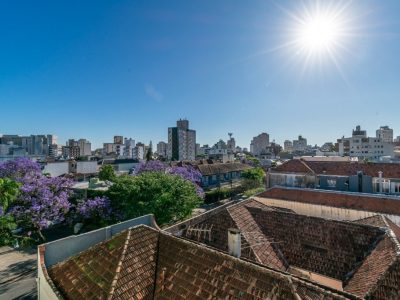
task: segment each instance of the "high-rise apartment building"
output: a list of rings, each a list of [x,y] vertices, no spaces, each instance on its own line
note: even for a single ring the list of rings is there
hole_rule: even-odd
[[[234,134],[230,133],[229,134],[228,133],[229,137],[229,138],[227,142],[227,148],[230,153],[235,153],[236,151],[236,142],[234,138],[231,136]]]
[[[343,137],[343,138],[337,140],[339,148],[339,155],[354,157],[358,157],[360,159],[366,159],[379,160],[383,156],[387,156],[394,157],[394,146],[393,142],[385,142],[382,138],[374,137],[368,137],[366,130],[361,130],[361,126],[356,126],[356,129],[352,131],[352,136],[348,138]]]
[[[114,136],[114,144],[123,144],[124,141],[123,136]]]
[[[250,151],[253,155],[257,156],[265,152],[270,143],[269,142],[269,134],[265,133],[262,133],[252,139],[250,146]]]
[[[21,147],[25,148],[29,155],[43,155],[48,156],[49,154],[49,148],[51,145],[56,144],[56,137],[52,135],[33,135],[29,136],[21,137]]]
[[[387,126],[382,126],[377,130],[376,131],[376,138],[378,138],[382,140],[384,142],[392,143],[393,141],[393,129],[392,129]]]
[[[131,138],[125,138],[124,141],[125,148],[124,149],[124,156],[127,158],[133,158],[133,152],[136,145],[135,142],[136,141]]]
[[[133,157],[134,159],[143,160],[145,156],[145,149],[146,147],[144,143],[138,142],[134,148],[133,151]]]
[[[78,144],[80,151],[80,156],[91,156],[91,144],[88,140],[84,139],[80,139],[78,140]]]
[[[307,139],[302,137],[303,136],[299,135],[297,140],[293,140],[293,151],[298,152],[305,152],[307,149]]]
[[[183,120],[181,119],[177,121],[177,127],[172,127],[168,128],[168,138],[167,157],[172,160],[195,160],[196,150],[196,131],[189,128],[189,121],[185,119]]]
[[[168,146],[166,142],[160,141],[157,145],[157,152],[158,156],[165,158],[167,157],[167,148]]]
[[[290,153],[293,151],[293,145],[292,141],[289,140],[285,140],[284,143],[284,151]]]

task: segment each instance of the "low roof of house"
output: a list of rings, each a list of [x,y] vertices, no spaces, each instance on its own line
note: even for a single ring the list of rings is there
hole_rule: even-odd
[[[240,163],[214,163],[212,164],[200,164],[196,166],[199,170],[203,176],[217,175],[231,172],[235,172],[242,171],[252,168],[252,167],[246,164]]]
[[[273,172],[292,173],[304,173],[334,175],[338,175],[347,176],[356,175],[358,171],[362,171],[365,174],[374,177],[378,177],[380,171],[383,172],[383,177],[388,178],[400,178],[400,164],[386,163],[371,163],[347,161],[308,161],[301,159],[292,159],[272,169]]]
[[[169,229],[171,232],[225,251],[228,249],[227,230],[232,227],[241,230],[243,247],[242,256],[248,259],[281,271],[292,272],[292,268],[299,268],[335,279],[342,282],[344,290],[360,297],[375,293],[387,293],[392,292],[390,288],[386,290],[382,281],[384,275],[391,279],[390,270],[398,264],[400,255],[398,242],[393,233],[398,227],[393,223],[385,228],[377,227],[364,222],[356,223],[330,220],[326,219],[299,215],[289,211],[267,206],[255,200],[247,200],[235,205],[226,207],[207,216],[207,214],[198,217],[197,222],[192,219],[187,224],[183,223]],[[205,230],[210,230],[210,235],[198,233]],[[399,287],[399,279],[395,284]]]
[[[265,191],[257,195],[257,197],[278,199],[304,203],[336,207],[374,212],[375,213],[380,213],[396,215],[400,215],[400,201],[399,197],[371,194],[356,193],[310,189],[295,188],[281,187],[276,186]]]
[[[290,299],[357,299],[353,295],[322,286],[302,278],[237,258],[200,244],[176,237],[164,232],[142,225],[123,232],[114,237],[62,262],[50,267],[48,271],[52,282],[64,298],[69,299],[201,299],[264,299],[269,298]]]

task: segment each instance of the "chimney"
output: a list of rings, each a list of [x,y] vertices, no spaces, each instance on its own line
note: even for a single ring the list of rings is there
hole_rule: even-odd
[[[379,178],[379,193],[382,193],[383,191],[383,177],[382,179],[383,172],[381,171],[378,172]]]
[[[228,244],[229,254],[235,257],[239,258],[241,255],[241,231],[238,229],[233,228],[229,228],[228,231]]]

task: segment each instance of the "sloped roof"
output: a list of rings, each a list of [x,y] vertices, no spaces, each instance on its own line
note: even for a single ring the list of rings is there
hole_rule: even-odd
[[[130,229],[71,258],[64,262],[55,265],[49,268],[49,274],[55,285],[66,299],[200,299],[231,299],[235,298],[252,299],[264,299],[268,298],[287,299],[350,299],[357,298],[350,294],[323,287],[287,273],[277,271],[242,260],[193,242],[178,238],[166,233],[142,225]]]
[[[156,252],[158,236],[157,232],[144,227],[139,227],[135,230],[125,231],[117,235],[110,240],[99,244],[71,258],[48,269],[50,276],[63,295],[69,299],[119,299],[126,299],[133,294],[140,295],[140,299],[152,294],[154,287],[155,266]],[[140,282],[134,279],[140,277]],[[125,293],[129,290],[129,294]]]
[[[356,162],[348,161],[350,162],[336,161],[307,161],[300,159],[292,159],[272,169],[273,172],[302,173],[310,173],[332,175],[349,176],[356,175],[358,171],[362,171],[365,174],[374,177],[379,177],[379,171],[383,171],[383,177],[388,178],[400,178],[400,164],[386,163],[372,163]]]
[[[227,232],[230,227],[238,228],[254,254],[257,262],[276,269],[285,270],[290,266],[296,266],[304,269],[340,280],[344,280],[347,274],[353,270],[352,268],[364,258],[364,253],[385,233],[381,230],[367,226],[300,215],[272,208],[252,199],[236,204],[212,217],[192,226],[192,228],[211,228],[211,240],[205,235],[199,238],[193,231],[187,230],[183,234],[186,238],[193,239],[223,250],[227,252]],[[227,213],[233,221],[226,222]],[[357,239],[349,238],[357,235]],[[218,243],[213,241],[218,239]]]
[[[310,189],[290,188],[280,187],[275,186],[257,195],[257,197],[279,199],[297,202],[313,204],[343,208],[368,211],[378,213],[383,213],[387,214],[400,215],[400,201],[393,197],[381,195],[354,193],[347,193],[335,191],[331,191]]]
[[[241,248],[251,248],[253,255],[243,255],[248,259],[275,269],[290,271],[290,267],[296,267],[342,281],[344,290],[360,297],[373,294],[386,296],[394,290],[400,291],[400,270],[396,271],[399,259],[398,242],[394,232],[399,233],[400,228],[388,219],[380,216],[373,217],[354,222],[337,221],[300,215],[266,206],[254,200],[250,199],[237,204],[227,207],[207,218],[202,216],[197,223],[192,220],[182,232],[183,224],[179,224],[179,234],[183,236],[220,249],[226,251],[227,247],[227,241],[216,243],[205,235],[203,239],[190,234],[190,228],[211,228],[212,236],[216,233],[218,240],[231,227],[238,228],[242,233],[242,241],[246,242]],[[178,233],[177,228],[172,227],[169,231]],[[226,222],[229,215],[230,221]],[[390,292],[387,292],[387,285]]]
[[[381,215],[376,215],[371,217],[353,221],[357,223],[368,224],[372,226],[383,227],[387,227],[388,233],[378,243],[377,245],[352,275],[346,286],[346,291],[359,296],[364,297],[368,296],[374,299],[394,299],[400,297],[400,288],[396,284],[393,288],[393,276],[399,276],[400,272],[395,270],[396,266],[398,267],[400,252],[400,246],[395,232],[399,233],[400,228],[386,217]],[[387,285],[388,276],[392,277]]]
[[[196,166],[199,170],[203,176],[207,176],[221,174],[232,172],[243,171],[252,168],[252,167],[246,164],[240,163],[215,163],[211,164],[202,164],[196,165]]]

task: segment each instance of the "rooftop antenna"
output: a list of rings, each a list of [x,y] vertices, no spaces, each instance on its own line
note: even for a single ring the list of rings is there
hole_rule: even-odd
[[[233,133],[228,133],[228,134],[231,140]]]

